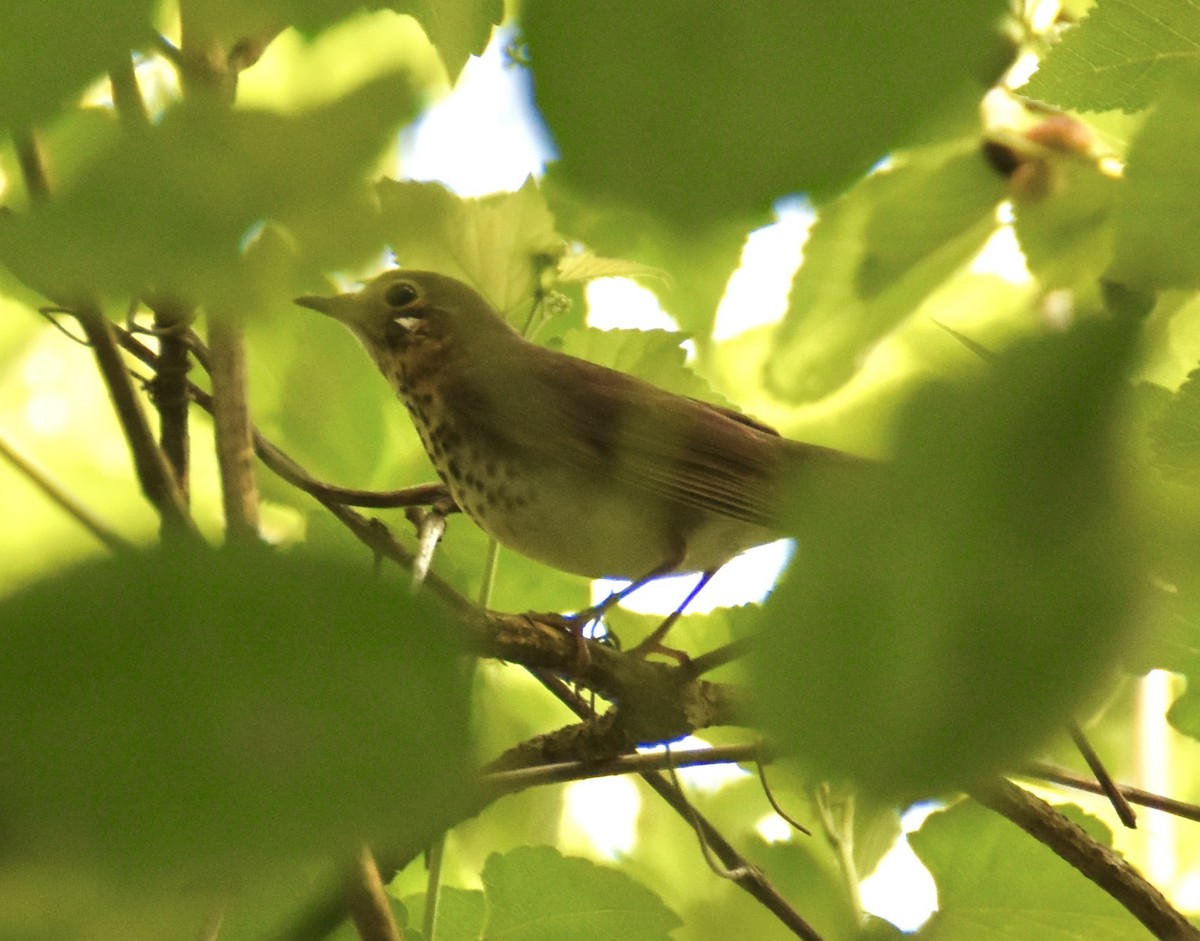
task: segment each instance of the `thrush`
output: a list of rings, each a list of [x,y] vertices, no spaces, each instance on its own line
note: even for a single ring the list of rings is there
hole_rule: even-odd
[[[661,389],[633,376],[531,343],[508,324],[475,289],[439,273],[398,269],[385,272],[354,293],[296,298],[296,303],[339,320],[357,336],[408,411],[434,467],[462,511],[502,545],[566,573],[631,580],[631,585],[598,607],[602,608],[649,580],[671,573],[703,573],[689,600],[718,568],[748,548],[779,538],[781,508],[797,477],[807,470],[864,462],[846,452],[784,438],[771,428],[735,411]],[[670,618],[643,646],[656,647],[674,618]]]

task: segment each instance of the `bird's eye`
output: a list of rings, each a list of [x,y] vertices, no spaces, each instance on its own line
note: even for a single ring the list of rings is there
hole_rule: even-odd
[[[385,294],[385,301],[391,308],[402,308],[410,304],[418,298],[418,293],[414,285],[409,282],[401,281],[390,287]]]

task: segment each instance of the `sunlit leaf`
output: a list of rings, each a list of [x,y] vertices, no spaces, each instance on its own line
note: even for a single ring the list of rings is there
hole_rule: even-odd
[[[452,82],[457,78],[470,56],[481,54],[488,42],[493,26],[498,25],[504,17],[504,0],[411,0],[397,0],[391,5],[400,12],[409,13],[416,18],[441,54]]]
[[[485,897],[482,891],[443,886],[439,892],[437,902],[437,920],[435,928],[436,937],[441,941],[478,941],[482,936],[485,914]],[[405,897],[405,904],[412,913],[411,922],[421,925],[427,900],[424,894]]]
[[[1152,3],[1140,3],[1129,0],[1098,0],[1083,22],[1066,32],[1062,40],[1051,49],[1030,81],[1020,90],[1026,95],[1067,108],[1086,111],[1137,110],[1149,106],[1163,82],[1192,64],[1200,63],[1200,5],[1194,0],[1156,0]]]
[[[804,250],[804,260],[794,277],[788,312],[778,334],[778,341],[767,367],[768,385],[779,395],[795,401],[808,401],[829,394],[849,379],[858,368],[866,351],[906,318],[933,291],[978,251],[995,227],[993,213],[1004,192],[1002,180],[985,164],[973,139],[910,152],[897,157],[897,165],[868,176],[846,194],[822,207]]]
[[[916,936],[922,941],[958,941],[962,939],[1038,938],[1043,941],[1124,941],[1146,932],[1120,904],[1051,851],[990,811],[969,801],[930,816],[919,830],[908,837],[913,849],[932,874],[938,886],[938,910]],[[1111,834],[1103,824],[1069,807],[1059,808],[1105,845],[1111,845]]]
[[[687,335],[661,330],[600,330],[593,328],[569,330],[556,345],[562,352],[637,376],[669,391],[725,404],[709,385],[686,366],[686,352],[680,345],[687,339]]]
[[[1200,286],[1200,172],[1194,158],[1200,147],[1200,68],[1169,85],[1130,148],[1125,183],[1119,196],[1114,214],[1115,230],[1114,260],[1108,277],[1134,286],[1152,289]]]
[[[565,247],[555,230],[554,219],[532,178],[517,192],[475,199],[460,198],[439,183],[383,180],[378,185],[385,235],[401,267],[434,270],[473,284],[500,312],[522,327],[542,271],[553,266]]]
[[[488,910],[485,935],[523,941],[581,941],[601,935],[637,941],[664,941],[681,923],[656,895],[620,871],[578,857],[564,857],[551,847],[523,847],[489,857],[482,874]],[[552,907],[546,906],[547,897],[555,900]]]

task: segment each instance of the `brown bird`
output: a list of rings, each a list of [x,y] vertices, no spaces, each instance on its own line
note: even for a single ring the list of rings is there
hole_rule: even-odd
[[[684,606],[722,565],[748,548],[779,538],[779,512],[793,478],[806,470],[866,461],[830,448],[788,440],[769,427],[736,412],[663,390],[632,376],[533,344],[502,319],[479,293],[462,282],[437,273],[398,269],[383,273],[356,292],[327,297],[300,296],[295,302],[341,321],[358,337],[408,409],[431,461],[461,510],[503,545],[560,570],[585,576],[630,579],[633,584],[584,614],[584,623],[646,581],[671,573],[704,573]],[[641,645],[655,650],[678,612]]]

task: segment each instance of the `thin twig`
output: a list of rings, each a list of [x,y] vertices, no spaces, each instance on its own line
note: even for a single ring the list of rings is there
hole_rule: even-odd
[[[1006,818],[1053,851],[1122,905],[1160,941],[1198,941],[1200,933],[1166,898],[1120,855],[1097,841],[1081,828],[1036,796],[1004,779],[1000,779],[992,785],[971,790],[971,797]]]
[[[0,454],[4,457],[48,498],[86,529],[113,553],[134,552],[134,545],[126,540],[105,524],[33,459],[0,434]]]
[[[36,205],[48,201],[50,194],[50,186],[39,140],[30,129],[14,134],[15,145],[19,164],[31,204]]]
[[[1095,751],[1079,726],[1073,722],[1068,724],[1068,731],[1073,742],[1092,772],[1102,792],[1108,799],[1122,824],[1128,829],[1136,829],[1137,823],[1136,814],[1115,783],[1098,755]]]
[[[184,535],[198,538],[198,532],[188,512],[186,503],[163,454],[154,439],[139,398],[135,393],[114,338],[112,327],[98,310],[79,311],[78,320],[91,347],[101,376],[107,388],[132,456],[136,474],[143,493],[160,514],[164,535]]]
[[[505,794],[542,786],[636,773],[642,774],[676,768],[697,767],[758,761],[763,750],[757,742],[742,744],[666,751],[660,750],[617,756],[608,759],[559,762],[532,767],[495,771],[483,775],[481,779],[483,785]]]
[[[691,676],[700,676],[747,655],[753,647],[754,637],[747,637],[735,640],[709,652],[691,659],[685,667]]]
[[[141,129],[149,128],[150,124],[149,114],[137,79],[132,57],[126,56],[119,65],[111,71],[109,77],[115,109],[123,122],[130,128]]]
[[[807,836],[812,836],[811,831],[788,813],[777,800],[767,780],[765,769],[765,763],[761,757],[755,757],[755,763],[761,787],[772,809],[790,826]]]
[[[1180,801],[1131,786],[1117,784],[1117,788],[1126,799],[1132,803],[1200,823],[1200,806]],[[1075,789],[1103,795],[1105,790],[1094,779],[1081,776],[1064,769],[1042,763],[1031,763],[1018,770],[1021,776],[1044,781]]]
[[[720,878],[734,882],[750,877],[754,871],[754,867],[747,863],[734,868],[726,868],[714,853],[705,837],[705,829],[700,825],[697,812],[684,793],[674,765],[670,760],[670,745],[664,745],[664,752],[668,759],[666,770],[672,786],[679,794],[687,811],[686,818],[690,824],[699,842],[702,856],[711,871]]]
[[[402,941],[402,935],[393,915],[390,901],[383,884],[376,861],[369,848],[364,845],[347,875],[344,888],[346,904],[361,941]]]

